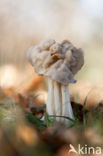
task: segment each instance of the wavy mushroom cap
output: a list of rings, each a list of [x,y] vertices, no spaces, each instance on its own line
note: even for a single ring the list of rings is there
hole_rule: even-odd
[[[71,44],[68,40],[64,40],[61,44],[57,43],[55,40],[51,39],[47,39],[38,45],[33,47],[29,49],[28,54],[27,56],[30,62],[34,67],[35,70],[38,74],[47,76],[47,77],[60,83],[66,85],[69,83],[73,83],[75,82],[74,77],[75,74],[80,70],[84,63],[84,58],[83,53],[81,49],[78,49]]]

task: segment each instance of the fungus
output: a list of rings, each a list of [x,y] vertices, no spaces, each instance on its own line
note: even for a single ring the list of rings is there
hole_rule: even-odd
[[[35,70],[35,72],[39,74],[39,75],[43,75],[47,77],[48,79],[48,88],[47,107],[47,111],[49,115],[60,116],[64,116],[74,119],[74,117],[70,101],[70,95],[68,85],[70,83],[74,83],[77,81],[74,79],[74,75],[80,70],[84,63],[84,58],[83,53],[81,49],[78,49],[71,44],[68,40],[64,40],[61,44],[57,43],[55,40],[51,39],[47,39],[38,45],[34,46],[33,47],[29,49],[28,56],[28,58],[30,62],[33,66]],[[56,120],[59,121],[67,123],[71,123],[65,118],[57,118],[56,116]]]

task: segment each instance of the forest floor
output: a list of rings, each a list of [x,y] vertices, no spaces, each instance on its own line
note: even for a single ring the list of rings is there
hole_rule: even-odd
[[[6,90],[0,89],[0,150],[1,156],[35,156],[76,156],[81,154],[90,155],[96,155],[96,153],[100,155],[99,150],[97,151],[97,147],[100,147],[102,151],[103,141],[103,103],[98,103],[98,105],[93,107],[93,106],[88,109],[86,107],[88,96],[86,96],[83,104],[78,103],[71,101],[72,106],[75,117],[75,120],[71,121],[71,125],[68,124],[66,125],[62,123],[56,122],[55,117],[51,119],[49,115],[46,112],[46,105],[40,102],[34,92],[29,92],[26,94],[19,94],[15,93],[12,89]],[[68,152],[73,146],[76,151],[78,151],[78,144],[84,149],[80,152],[82,153]],[[89,154],[88,153],[89,147],[93,147],[93,151],[92,148]],[[101,156],[103,155],[101,150]],[[69,124],[69,118],[68,121]]]

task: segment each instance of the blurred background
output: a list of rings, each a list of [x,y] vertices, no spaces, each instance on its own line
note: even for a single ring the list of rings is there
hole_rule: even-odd
[[[34,72],[34,70],[28,62],[26,57],[27,53],[29,47],[38,43],[46,38],[52,38],[59,42],[65,39],[70,40],[76,47],[80,47],[83,49],[85,58],[85,64],[81,71],[76,75],[77,83],[72,85],[71,86],[71,94],[74,96],[78,96],[83,101],[88,92],[91,90],[94,97],[102,101],[103,97],[101,90],[103,90],[102,80],[103,78],[103,31],[103,0],[41,0],[14,0],[4,0],[0,2],[0,87],[5,88],[14,88],[18,92],[30,91],[35,90],[38,92],[43,93],[43,99],[46,100],[46,83],[47,81],[38,76]]]

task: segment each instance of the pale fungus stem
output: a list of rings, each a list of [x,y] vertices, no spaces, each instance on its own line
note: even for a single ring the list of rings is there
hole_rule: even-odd
[[[62,99],[62,116],[67,116],[72,119],[74,119],[74,117],[71,104],[70,101],[70,95],[68,85],[61,85]],[[65,119],[63,119],[67,122],[69,122]]]
[[[62,103],[61,90],[61,84],[55,81],[54,82],[54,99],[55,109],[55,113],[56,111],[55,115],[58,116],[62,115]],[[61,118],[56,118],[57,121],[61,121]]]
[[[47,104],[47,110],[48,114],[53,115],[55,115],[55,111],[54,100],[54,84],[53,80],[49,79],[48,80],[48,91]]]
[[[54,117],[57,116],[62,116],[59,118],[57,117],[56,120],[62,122],[68,123],[68,124],[72,121],[70,121],[67,119],[61,117],[64,116],[68,117],[72,119],[74,119],[74,117],[70,101],[70,96],[69,94],[68,85],[66,86],[59,83],[53,80],[50,80],[48,77],[48,91],[47,106],[47,111],[49,115],[54,115]]]

